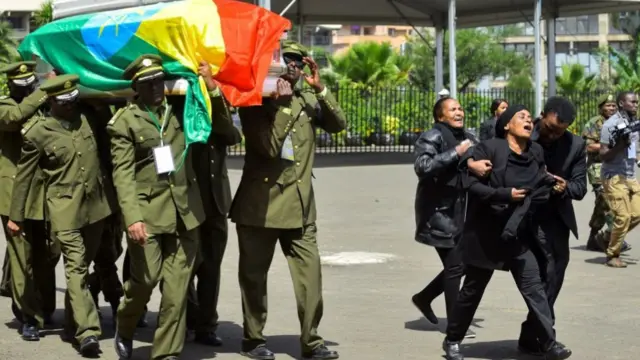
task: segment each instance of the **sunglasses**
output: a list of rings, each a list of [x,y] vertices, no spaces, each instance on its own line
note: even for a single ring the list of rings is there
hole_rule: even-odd
[[[72,105],[78,102],[78,97],[77,97],[70,99],[66,100],[54,99],[55,103],[61,106]]]
[[[303,69],[306,65],[302,59],[298,57],[284,55],[283,58],[285,62],[287,65],[292,64],[299,69]]]

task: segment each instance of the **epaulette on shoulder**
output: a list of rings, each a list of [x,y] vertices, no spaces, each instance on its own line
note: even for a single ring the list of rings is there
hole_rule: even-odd
[[[34,116],[25,123],[22,127],[21,133],[23,136],[27,134],[27,132],[31,130],[35,124],[44,119],[40,116]]]
[[[108,125],[111,125],[115,123],[115,121],[119,119],[126,109],[130,109],[132,106],[132,104],[129,104],[117,110],[108,123]]]

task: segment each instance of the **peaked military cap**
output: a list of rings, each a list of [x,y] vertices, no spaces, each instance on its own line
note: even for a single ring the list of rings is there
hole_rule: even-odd
[[[4,66],[0,67],[0,73],[6,74],[8,80],[11,80],[15,85],[22,86],[27,86],[34,83],[36,81],[36,77],[34,73],[36,65],[36,61],[21,61],[19,62],[11,63]]]
[[[164,70],[162,66],[162,59],[160,56],[153,54],[146,54],[140,56],[129,65],[124,71],[123,77],[125,80],[138,81],[147,81],[161,76],[164,74]]]
[[[610,94],[604,94],[599,97],[597,103],[598,107],[600,107],[607,103],[614,103],[615,105],[616,101],[615,96],[609,93]]]
[[[292,40],[284,40],[282,46],[282,51],[283,55],[288,54],[292,54],[297,55],[303,57],[307,57],[309,52],[308,51],[304,46]]]
[[[79,91],[77,86],[79,79],[78,75],[68,74],[54,77],[44,82],[39,88],[46,93],[51,98],[61,101],[68,101],[73,100],[78,97]]]

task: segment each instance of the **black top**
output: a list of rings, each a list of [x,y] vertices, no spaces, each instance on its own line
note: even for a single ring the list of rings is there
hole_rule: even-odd
[[[526,151],[520,154],[511,151],[508,157],[507,164],[505,171],[505,181],[504,186],[507,187],[519,189],[526,189],[530,190],[535,184],[539,170],[539,164],[534,161],[528,148]]]

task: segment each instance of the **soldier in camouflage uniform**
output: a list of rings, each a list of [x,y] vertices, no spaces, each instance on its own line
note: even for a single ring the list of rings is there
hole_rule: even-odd
[[[616,113],[617,109],[615,98],[612,94],[604,94],[598,100],[598,105],[600,114],[590,119],[586,125],[582,135],[587,145],[588,165],[588,179],[596,195],[595,204],[589,225],[591,229],[590,235],[587,244],[587,249],[593,251],[603,251],[606,249],[610,231],[610,227],[612,219],[608,213],[609,209],[602,192],[602,183],[600,174],[601,162],[599,153],[600,147],[599,143],[601,130],[604,123],[609,117]],[[623,247],[624,251],[631,249],[629,245],[625,243]],[[607,230],[601,229],[607,224]]]

